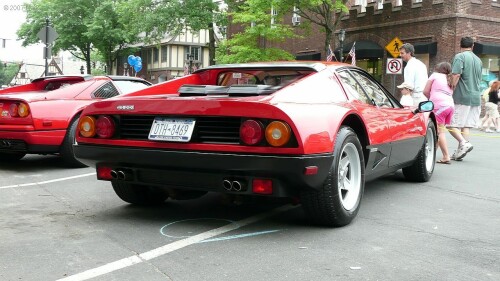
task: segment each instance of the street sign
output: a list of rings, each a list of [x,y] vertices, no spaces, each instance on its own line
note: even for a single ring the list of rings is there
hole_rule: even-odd
[[[58,37],[58,35],[54,28],[53,28],[50,26],[44,26],[37,34],[38,38],[44,43],[46,44],[50,44],[54,42]]]
[[[398,37],[394,37],[385,47],[386,50],[395,58],[399,57],[399,49],[403,44],[403,43]]]
[[[403,62],[401,58],[389,58],[388,60],[387,58],[387,63],[386,74],[402,74],[403,68]]]

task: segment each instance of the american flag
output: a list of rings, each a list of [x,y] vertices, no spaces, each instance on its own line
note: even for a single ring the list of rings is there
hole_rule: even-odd
[[[351,62],[352,65],[356,65],[356,61],[355,48],[355,43],[357,42],[354,42],[352,47],[350,51],[349,50],[349,55],[350,55],[352,60],[351,61]]]
[[[330,44],[328,47],[327,58],[326,56],[326,61],[329,62],[333,60],[334,57],[335,59],[335,55],[331,48]]]

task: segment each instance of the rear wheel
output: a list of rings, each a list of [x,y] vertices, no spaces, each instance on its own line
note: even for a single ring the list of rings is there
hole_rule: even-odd
[[[65,137],[63,141],[63,143],[60,149],[60,155],[62,159],[67,166],[77,168],[86,167],[86,166],[75,158],[73,150],[73,144],[75,144],[75,140],[76,128],[78,124],[78,118],[75,118],[69,126]]]
[[[419,152],[417,157],[412,166],[407,167],[402,169],[404,177],[410,181],[421,182],[427,182],[431,177],[434,169],[436,158],[436,148],[437,144],[436,139],[436,128],[433,122],[430,120],[427,128],[426,135],[424,140],[424,144]]]
[[[335,144],[334,159],[328,175],[320,189],[312,189],[304,190],[301,195],[301,201],[305,211],[308,216],[314,223],[327,226],[343,226],[349,224],[356,216],[359,210],[364,190],[365,176],[364,158],[361,145],[357,136],[352,129],[346,127],[342,127],[338,133]]]
[[[112,185],[114,190],[118,197],[124,201],[132,204],[143,205],[154,205],[159,204],[163,202],[168,198],[168,194],[162,190],[144,185],[132,184],[124,182],[118,181],[112,181]]]
[[[26,154],[27,153],[19,152],[11,152],[13,153],[7,152],[1,152],[0,155],[0,162],[10,162],[17,161],[23,158]]]

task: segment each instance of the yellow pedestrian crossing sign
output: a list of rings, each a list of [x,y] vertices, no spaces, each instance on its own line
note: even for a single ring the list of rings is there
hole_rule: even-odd
[[[398,37],[394,37],[385,47],[386,50],[395,58],[399,57],[400,51],[399,53],[399,49],[403,44],[403,43]]]

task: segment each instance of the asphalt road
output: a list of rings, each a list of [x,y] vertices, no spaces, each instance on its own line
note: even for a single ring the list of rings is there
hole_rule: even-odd
[[[422,184],[405,182],[400,172],[367,183],[361,209],[354,223],[342,228],[326,228],[309,225],[300,207],[264,200],[247,200],[236,204],[217,194],[210,194],[197,200],[171,201],[157,207],[135,207],[121,201],[114,193],[109,183],[95,180],[95,170],[90,168],[66,169],[55,156],[28,156],[16,164],[0,164],[0,280],[154,280],[424,280],[500,280],[500,203],[499,160],[500,134],[483,134],[476,132],[471,138],[475,149],[461,162],[454,162],[450,165],[437,164],[432,180]],[[450,148],[456,143],[449,137]]]

